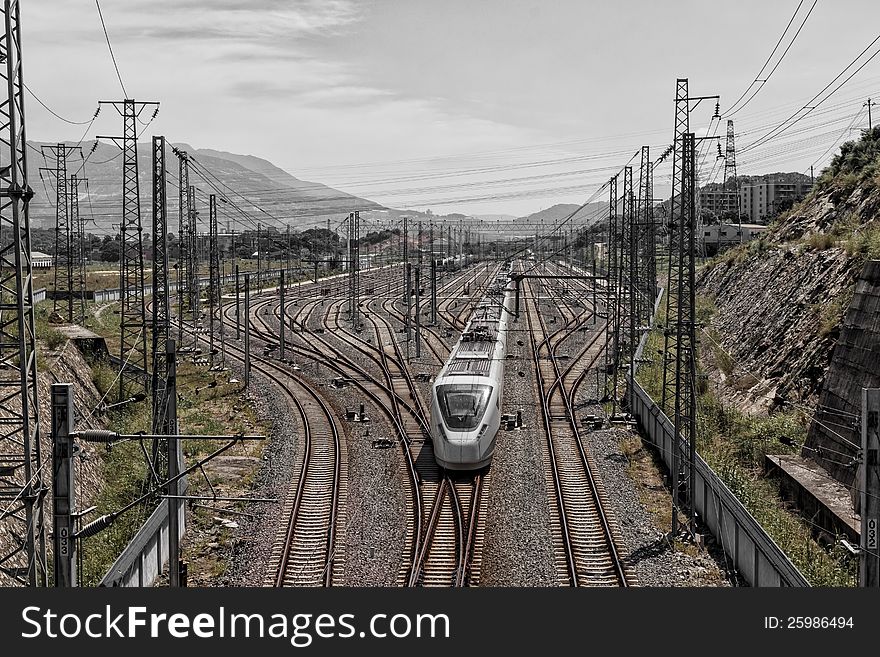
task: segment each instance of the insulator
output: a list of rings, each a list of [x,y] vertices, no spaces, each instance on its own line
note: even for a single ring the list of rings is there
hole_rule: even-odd
[[[75,434],[79,439],[87,442],[106,443],[112,442],[114,440],[118,437],[117,433],[112,431],[96,429],[94,430],[87,430],[76,432]]]
[[[114,514],[107,514],[87,524],[75,534],[75,538],[87,538],[95,535],[106,528],[115,521],[116,515]]]

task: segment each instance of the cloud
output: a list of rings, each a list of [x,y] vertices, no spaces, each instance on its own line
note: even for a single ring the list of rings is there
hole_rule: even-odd
[[[298,38],[338,36],[363,20],[363,4],[347,0],[263,0],[246,2],[226,0],[161,0],[149,2],[137,0],[118,13],[113,22],[110,36],[149,38],[164,41],[215,41],[219,39],[261,44],[269,41],[293,43]],[[169,17],[173,17],[173,23],[169,24]]]

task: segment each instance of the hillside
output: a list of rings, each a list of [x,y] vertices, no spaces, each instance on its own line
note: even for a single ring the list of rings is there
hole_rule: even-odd
[[[264,159],[207,149],[194,149],[186,144],[178,144],[179,149],[187,150],[216,180],[211,181],[255,221],[281,229],[289,223],[293,229],[304,228],[328,217],[341,217],[354,210],[383,210],[382,206],[321,184],[297,179]],[[89,141],[82,144],[83,154],[89,158],[85,169],[79,172],[79,177],[87,176],[91,203],[80,208],[80,213],[94,218],[95,223],[87,225],[87,231],[99,234],[115,232],[112,225],[119,222],[122,202],[121,197],[122,165],[121,151],[113,144]],[[54,172],[37,171],[37,167],[55,167],[51,155],[40,159],[32,149],[30,168],[35,196],[31,204],[31,214],[34,227],[53,227],[55,219]],[[139,182],[142,212],[146,222],[151,210],[151,143],[138,143]],[[168,173],[168,198],[171,232],[176,232],[178,208],[178,159],[173,153],[169,143],[166,147],[166,166]],[[215,192],[192,167],[189,182],[200,190],[197,195],[199,202],[207,203],[207,194]],[[221,227],[226,220],[243,221],[244,217],[235,209],[218,204]],[[68,159],[68,173],[77,173],[83,163],[79,155],[69,154]],[[46,144],[29,142],[36,151]],[[250,203],[231,191],[242,193]],[[255,206],[260,206],[268,212],[261,212]]]
[[[551,225],[568,217],[581,206],[573,204],[556,204],[548,208],[514,220],[514,224],[518,223],[522,225],[535,224]],[[591,224],[607,219],[608,204],[603,202],[588,204],[574,215],[571,220],[582,226],[584,222]]]
[[[831,354],[841,330],[841,321],[853,293],[854,283],[866,259],[880,257],[880,127],[857,142],[848,142],[820,178],[815,190],[802,202],[778,219],[764,238],[725,253],[706,265],[699,274],[699,291],[713,315],[708,329],[712,338],[703,340],[707,352],[717,348],[711,344],[715,339],[727,356],[716,353],[722,367],[710,374],[727,397],[746,410],[773,409],[788,401],[815,405],[827,373]]]

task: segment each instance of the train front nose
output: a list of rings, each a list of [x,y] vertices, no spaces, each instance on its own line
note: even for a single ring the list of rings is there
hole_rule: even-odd
[[[481,452],[480,443],[475,432],[447,432],[434,443],[435,456],[445,468],[452,469],[470,468],[483,460],[484,456]]]

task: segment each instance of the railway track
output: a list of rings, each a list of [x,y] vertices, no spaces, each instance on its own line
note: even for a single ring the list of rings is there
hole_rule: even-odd
[[[295,413],[302,431],[302,446],[296,450],[294,469],[298,474],[284,501],[279,515],[284,521],[273,543],[264,584],[271,586],[333,586],[343,584],[345,550],[337,541],[337,529],[345,526],[345,505],[340,503],[347,496],[347,472],[341,465],[347,461],[345,439],[338,427],[332,410],[317,392],[284,368],[264,358],[251,354],[251,367],[275,384]],[[244,351],[230,340],[227,344],[227,357],[244,362]]]
[[[323,294],[320,285],[298,286],[296,297],[287,306],[288,314],[282,318],[277,293],[265,290],[252,302],[250,318],[252,342],[264,344],[265,354],[278,353],[279,321],[291,328],[285,344],[288,363],[314,361],[354,383],[395,429],[411,485],[404,492],[408,509],[405,553],[411,555],[400,571],[398,584],[413,586],[477,586],[481,572],[487,498],[483,493],[489,481],[488,470],[474,476],[451,475],[436,466],[430,441],[425,405],[405,363],[391,320],[380,312],[368,311],[363,332],[353,330],[343,311],[344,297]],[[334,534],[345,526],[337,506],[332,512],[338,520],[330,523],[326,490],[345,491],[344,472],[344,436],[323,399],[288,366],[251,354],[252,367],[277,383],[292,400],[298,395],[306,401],[292,404],[303,427],[303,448],[297,462],[297,484],[287,497],[281,512],[286,521],[273,546],[267,585],[335,585],[342,582],[344,558]],[[450,349],[430,327],[423,327],[423,338],[434,361],[444,363]],[[470,285],[476,294],[485,272],[464,271],[445,284],[450,287]],[[378,300],[384,313],[403,319],[394,306],[397,295]],[[228,356],[243,361],[243,353],[231,338],[227,343]],[[226,303],[227,331],[234,330],[234,306]],[[334,467],[330,443],[340,445]],[[379,378],[362,366],[375,363]],[[332,475],[338,478],[336,486],[326,484]],[[376,279],[372,283],[378,290],[384,281]],[[390,293],[394,287],[389,279],[386,286]],[[466,303],[458,313],[471,309]]]
[[[547,479],[553,491],[550,501],[551,512],[560,520],[554,538],[554,549],[558,572],[565,573],[566,583],[573,586],[627,586],[634,582],[634,575],[624,562],[620,548],[616,523],[608,511],[604,488],[595,473],[595,467],[583,443],[565,383],[565,372],[559,362],[554,348],[562,339],[553,340],[554,334],[549,332],[532,291],[532,286],[528,282],[526,296],[533,301],[527,304],[527,319],[532,345],[532,351],[541,404],[541,411],[548,452],[545,464]],[[596,331],[580,357],[587,359],[586,370],[593,365],[601,352],[601,331]],[[564,327],[554,332],[558,334],[572,329]]]

